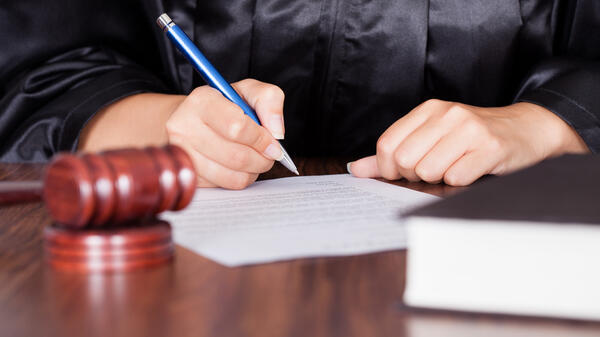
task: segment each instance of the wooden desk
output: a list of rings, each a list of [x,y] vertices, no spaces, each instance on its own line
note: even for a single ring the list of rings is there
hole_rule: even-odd
[[[175,262],[158,268],[124,274],[80,274],[56,271],[43,262],[41,231],[50,221],[40,203],[0,208],[0,336],[179,336],[302,336],[561,336],[600,336],[600,323],[586,323],[569,321],[416,311],[406,308],[402,303],[405,275],[405,250],[352,257],[307,259],[239,268],[226,268],[182,248],[177,248]],[[340,173],[345,171],[345,161],[331,160],[297,160],[300,171],[306,174]],[[37,178],[41,173],[41,167],[34,165],[5,165],[0,165],[0,180],[23,180]],[[446,186],[399,182],[400,185],[438,195],[454,191]],[[264,177],[271,178],[288,174],[278,165]]]

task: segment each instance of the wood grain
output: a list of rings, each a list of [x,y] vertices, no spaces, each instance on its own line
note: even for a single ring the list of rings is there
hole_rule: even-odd
[[[600,335],[600,323],[412,310],[404,306],[401,302],[405,279],[405,251],[398,251],[342,258],[314,258],[236,268],[226,268],[180,247],[176,247],[176,257],[173,263],[161,267],[128,273],[88,274],[61,272],[44,263],[41,238],[43,228],[51,222],[42,206],[37,203],[0,208],[0,336],[7,336],[319,336],[596,336]],[[301,159],[296,161],[301,172],[307,174],[345,173],[345,161],[338,159]],[[41,165],[0,165],[0,180],[28,180],[37,178],[41,173]],[[397,184],[439,195],[457,192],[445,186],[398,182]],[[272,178],[288,175],[284,169],[278,165],[262,178]]]
[[[82,228],[111,226],[154,216],[164,210],[179,210],[188,205],[194,194],[197,184],[192,161],[183,150],[173,145],[167,145],[160,148],[151,147],[144,149],[118,149],[95,154],[60,154],[48,165],[44,179],[43,198],[47,208],[55,221],[71,228]]]
[[[2,181],[0,184],[0,205],[16,204],[30,202],[36,202],[42,200],[42,193],[43,183],[40,181]]]

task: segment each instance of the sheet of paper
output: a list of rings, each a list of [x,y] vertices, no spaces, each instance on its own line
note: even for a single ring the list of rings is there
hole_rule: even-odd
[[[327,175],[284,178],[256,182],[245,190],[235,191],[220,189],[199,189],[190,205],[183,212],[167,213],[164,217],[173,227],[176,243],[224,265],[231,266],[270,262],[304,257],[350,255],[405,248],[406,244],[405,231],[401,214],[409,209],[437,199],[433,196],[374,180],[355,178],[349,175]]]

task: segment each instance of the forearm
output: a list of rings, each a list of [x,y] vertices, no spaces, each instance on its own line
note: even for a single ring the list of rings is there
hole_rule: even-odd
[[[148,93],[143,93],[124,98],[102,109],[90,120],[80,134],[78,149],[84,151],[99,151],[113,148],[134,147],[140,147],[152,145],[161,145],[167,143],[167,136],[165,125],[171,114],[186,96]]]
[[[390,180],[405,178],[412,181],[422,180],[434,183],[444,181],[451,185],[467,185],[486,174],[505,174],[536,163],[547,158],[567,153],[588,153],[589,149],[574,129],[552,112],[538,105],[527,103],[517,103],[509,106],[496,108],[485,108],[452,102],[437,100],[429,100],[419,106],[388,128],[378,140],[376,156],[367,157],[353,163],[348,167],[352,174],[359,177],[383,177]]]

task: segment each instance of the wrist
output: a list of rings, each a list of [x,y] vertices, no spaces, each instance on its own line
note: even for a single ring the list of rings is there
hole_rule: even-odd
[[[523,112],[521,116],[527,119],[526,123],[531,126],[529,134],[536,138],[537,147],[543,159],[569,153],[588,153],[589,149],[583,140],[575,130],[561,118],[551,111],[539,105],[535,104],[522,102],[514,104],[513,107]]]
[[[96,113],[80,133],[78,150],[89,151],[99,151],[116,148],[131,147],[140,147],[154,145],[160,146],[167,143],[167,136],[165,126],[167,120],[185,97],[185,96],[148,93],[143,93],[126,97],[105,107]]]

